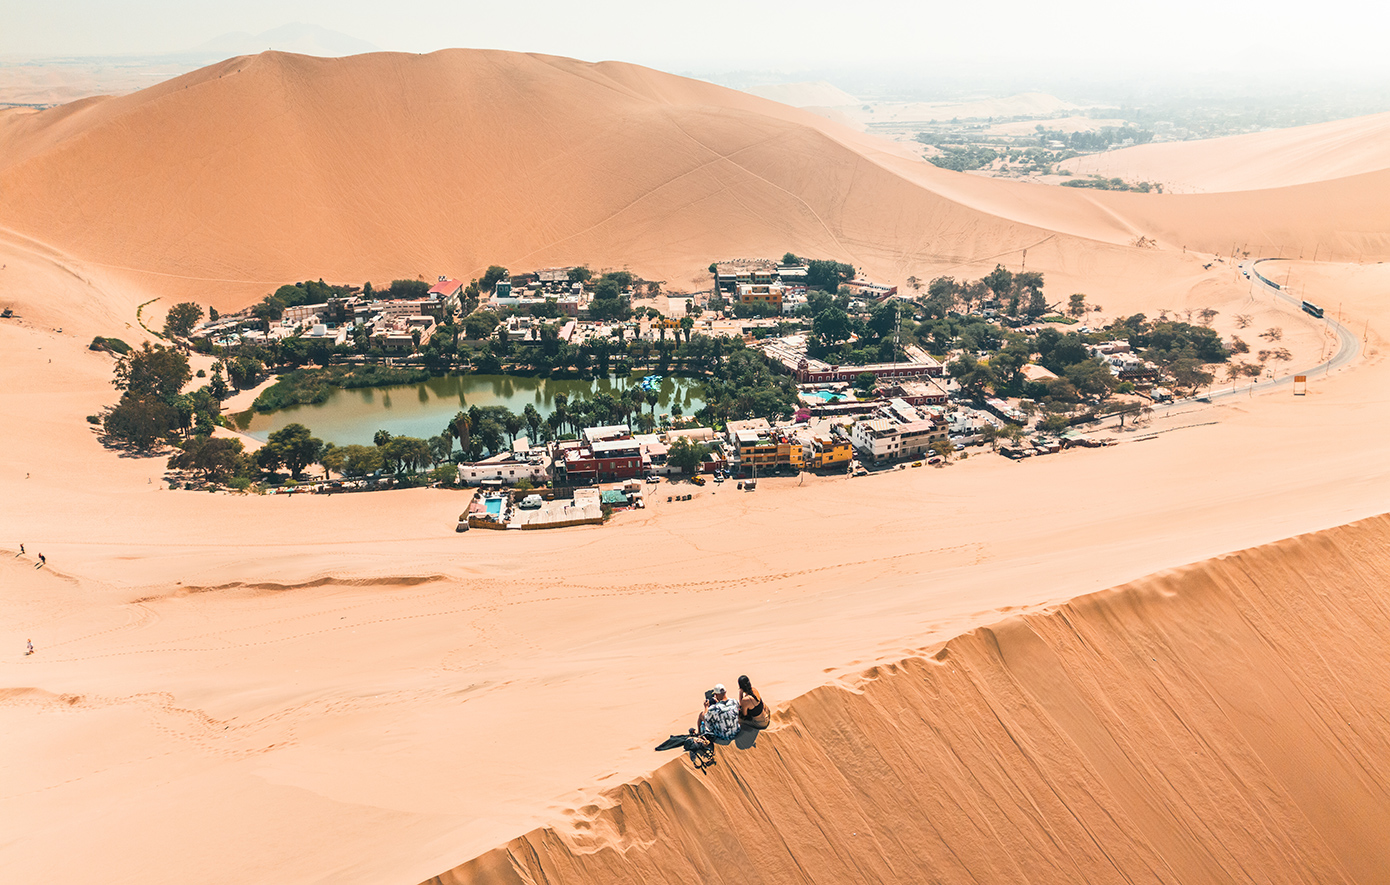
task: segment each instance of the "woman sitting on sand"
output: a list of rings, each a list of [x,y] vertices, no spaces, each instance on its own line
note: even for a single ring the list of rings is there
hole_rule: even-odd
[[[770,722],[770,713],[767,709],[760,694],[754,688],[746,675],[742,675],[737,679],[740,690],[739,711],[739,718],[742,725],[761,729],[767,727]]]

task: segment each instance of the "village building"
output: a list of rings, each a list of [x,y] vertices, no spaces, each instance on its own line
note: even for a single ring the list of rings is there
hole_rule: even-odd
[[[629,479],[645,475],[651,463],[649,457],[644,455],[641,442],[633,437],[626,425],[585,428],[579,440],[557,443],[554,460],[555,481],[571,485],[578,485]]]
[[[933,443],[949,439],[945,418],[936,413],[925,413],[900,398],[892,398],[882,405],[876,417],[858,420],[851,427],[850,438],[862,459],[880,462],[921,456],[928,452]]]
[[[902,380],[943,376],[944,365],[916,346],[907,348],[909,359],[900,362],[851,365],[830,364],[809,356],[806,351],[806,339],[801,334],[763,341],[758,345],[772,365],[792,375],[799,384],[828,384],[836,382],[854,382],[860,374],[868,373],[880,380]]]
[[[440,302],[445,313],[456,311],[460,306],[464,285],[460,281],[440,275],[435,285],[428,290],[426,299]]]
[[[476,462],[458,464],[458,475],[460,484],[476,486],[486,484],[514,485],[525,479],[537,486],[546,484],[551,478],[549,460],[543,450],[529,450],[522,452],[503,452]]]

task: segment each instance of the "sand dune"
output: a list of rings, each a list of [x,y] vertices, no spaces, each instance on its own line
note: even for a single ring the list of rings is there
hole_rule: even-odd
[[[1172,247],[1225,252],[1231,239],[1296,247],[1341,224],[1340,253],[1390,251],[1377,234],[1383,183],[1276,195],[1211,211],[1207,205],[988,180],[938,169],[901,147],[775,102],[630,65],[458,49],[421,56],[381,53],[334,60],[274,53],[229,60],[129,96],[88,100],[38,113],[0,114],[0,223],[126,279],[126,284],[158,296],[191,297],[224,309],[242,306],[279,282],[321,276],[339,281],[475,273],[494,261],[520,268],[585,260],[599,267],[627,267],[680,288],[708,285],[704,269],[714,259],[792,251],[850,261],[877,278],[893,281],[1021,258],[1022,250],[1052,239],[1056,259],[1034,252],[1038,269],[1063,271],[1078,258],[1150,237]]]
[[[532,832],[430,882],[448,883],[631,882],[804,882],[889,881],[1064,883],[1135,882],[1375,883],[1390,877],[1390,729],[1379,712],[1390,700],[1390,612],[1383,597],[1390,518],[1384,517],[1223,557],[970,632],[931,655],[873,669],[847,686],[822,687],[795,700],[752,745],[722,748],[712,769],[699,773],[683,758],[572,813],[569,825]]]
[[[1301,184],[1357,175],[1390,168],[1390,112],[1300,127],[1205,140],[1141,145],[1072,159],[1059,165],[1074,172],[1164,183],[1170,191],[1183,193],[1251,190]]]
[[[1205,563],[1205,559],[1383,513],[1389,489],[1385,339],[1386,172],[1237,194],[1096,194],[947,173],[877,140],[784,105],[636,67],[501,53],[448,52],[325,60],[275,54],[234,60],[134,95],[0,116],[0,301],[21,315],[0,325],[0,548],[28,555],[0,557],[0,867],[17,880],[412,883],[440,874],[461,881],[716,881],[733,865],[750,881],[943,880],[1104,881],[1385,881],[1385,665],[1383,518]],[[83,418],[113,400],[110,357],[84,349],[94,334],[141,339],[135,305],[165,295],[236,307],[286,278],[360,279],[583,260],[694,282],[712,257],[794,251],[848,258],[885,277],[983,271],[1001,259],[1048,271],[1049,292],[1085,291],[1115,313],[1208,307],[1285,329],[1284,342],[1311,365],[1328,329],[1189,248],[1226,252],[1234,239],[1266,252],[1339,248],[1282,270],[1366,338],[1362,359],[1308,387],[1178,412],[1115,446],[1015,464],[980,452],[948,468],[866,478],[768,479],[753,496],[708,489],[589,530],[454,535],[460,495],[439,489],[333,497],[196,495],[160,489],[163,458],[122,457],[102,448]],[[703,687],[747,671],[782,709],[780,725],[700,778],[650,752],[657,739],[689,724]]]
[[[380,54],[328,60],[272,53],[228,61],[133,95],[0,120],[0,177],[6,223],[95,263],[136,271],[135,284],[197,296],[220,307],[238,306],[275,281],[322,275],[341,280],[475,272],[492,261],[522,267],[577,261],[632,268],[680,284],[698,280],[709,261],[730,255],[779,254],[790,247],[880,268],[941,254],[989,254],[1040,239],[1035,230],[960,207],[919,190],[816,128],[831,125],[813,115],[730,90],[630,66],[505,53],[452,51],[423,56]]]

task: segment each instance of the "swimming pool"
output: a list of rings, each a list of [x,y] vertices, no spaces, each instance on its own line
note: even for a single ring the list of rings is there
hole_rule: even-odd
[[[502,501],[501,497],[492,497],[485,499],[485,504],[486,512],[493,516],[497,516],[501,515]]]
[[[809,398],[818,399],[823,402],[828,403],[834,399],[846,400],[852,398],[846,393],[828,390],[819,390],[808,392],[803,395]]]

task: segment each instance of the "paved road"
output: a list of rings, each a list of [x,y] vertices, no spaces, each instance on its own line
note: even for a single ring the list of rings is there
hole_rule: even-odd
[[[1312,367],[1272,379],[1263,380],[1250,384],[1235,387],[1213,388],[1197,397],[1177,401],[1155,409],[1155,413],[1170,411],[1176,407],[1194,402],[1213,402],[1236,396],[1247,396],[1283,386],[1292,386],[1295,374],[1304,375],[1311,379],[1318,373],[1325,374],[1336,368],[1340,368],[1349,364],[1361,353],[1362,343],[1348,328],[1330,316],[1325,316],[1322,321],[1337,333],[1339,341],[1337,348],[1329,359]],[[1285,259],[1259,259],[1240,263],[1237,267],[1251,278],[1253,285],[1301,309],[1302,299],[1292,297],[1259,272],[1258,264]]]

